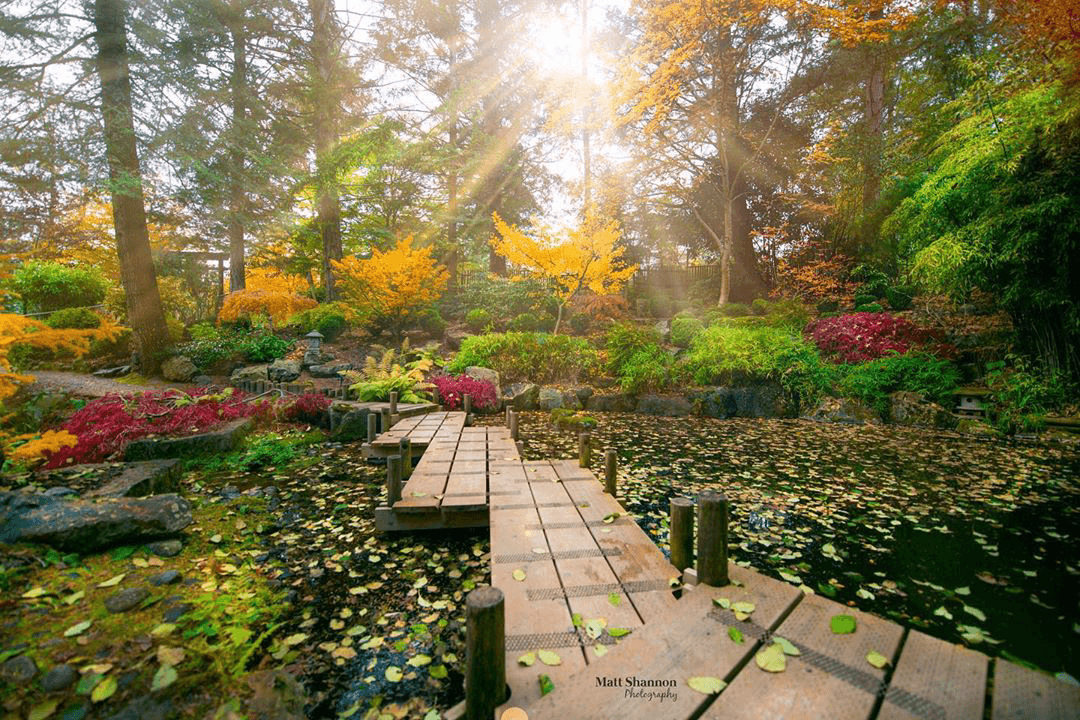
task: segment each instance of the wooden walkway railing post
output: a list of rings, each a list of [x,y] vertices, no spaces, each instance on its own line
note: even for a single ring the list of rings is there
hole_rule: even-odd
[[[380,432],[385,432],[389,430],[391,426],[391,421],[392,415],[388,406],[381,409],[380,418],[381,421]]]
[[[591,434],[587,431],[579,433],[579,467],[588,468],[591,460]]]
[[[523,441],[517,440],[519,441],[515,441],[515,445],[519,458],[524,458],[525,451],[525,446]]]
[[[441,404],[440,400],[440,396],[438,387],[433,385],[431,389],[432,403],[438,408]]]
[[[398,394],[396,391],[391,391],[389,394],[389,411],[392,416],[397,414]]]
[[[367,416],[367,443],[373,443],[377,436],[377,418],[375,413],[369,412]]]
[[[401,499],[402,477],[401,479],[402,459],[400,455],[391,455],[387,457],[387,488],[388,506],[393,507],[394,504]]]
[[[509,410],[509,419],[508,423],[511,437],[514,441],[518,441],[518,435],[519,421],[518,412],[515,410]]]
[[[465,670],[466,720],[492,720],[495,708],[506,700],[505,638],[505,602],[503,593],[496,588],[485,586],[472,590],[466,598],[466,666]]]
[[[687,498],[675,497],[670,500],[669,542],[671,563],[681,572],[693,566],[693,550],[694,506],[693,501]]]
[[[607,449],[605,452],[605,492],[615,497],[617,489],[617,452],[613,449]]]
[[[399,441],[399,450],[402,465],[401,472],[403,480],[411,475],[412,469],[412,462],[411,439],[408,437],[402,437]]]
[[[715,491],[704,491],[699,498],[698,513],[697,572],[698,582],[713,586],[720,586],[728,584],[728,524],[729,514],[728,501],[724,495]]]

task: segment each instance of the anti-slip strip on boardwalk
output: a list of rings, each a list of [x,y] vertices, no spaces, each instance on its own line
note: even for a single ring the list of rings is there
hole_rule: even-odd
[[[527,503],[500,505],[491,508],[491,510],[516,510],[540,508],[574,507],[574,503],[570,502],[547,502],[543,503]]]
[[[834,658],[809,648],[799,643],[792,643],[802,652],[798,657],[818,669],[870,694],[885,696],[885,700],[894,704],[919,717],[929,720],[945,720],[946,713],[944,708],[931,700],[898,688],[892,688],[877,677]],[[709,612],[708,617],[729,626],[735,626],[744,633],[768,644],[774,635],[784,635],[771,632],[752,622],[738,622],[731,611],[716,607]]]
[[[561,560],[578,559],[582,558],[620,556],[623,551],[619,548],[606,548],[602,549],[593,547],[584,549],[557,551],[553,553],[546,550],[542,553],[522,553],[493,556],[492,563],[512,563],[517,562],[521,563],[548,559]]]
[[[566,587],[534,588],[527,589],[527,599],[532,600],[548,600],[564,598],[576,598],[607,595],[613,592],[623,591],[627,593],[644,592],[659,590],[670,590],[669,583],[662,581],[634,581],[625,583],[611,583],[586,585]]]
[[[505,639],[505,646],[507,651],[526,651],[544,648],[590,647],[598,644],[611,645],[616,644],[616,639],[605,634],[596,639],[588,638],[583,631],[574,632],[531,634],[507,635]]]
[[[595,520],[585,522],[577,521],[572,521],[548,523],[529,523],[525,527],[530,530],[561,529],[569,529],[587,527],[604,527],[616,525],[634,524],[633,518],[624,515],[611,521]]]
[[[444,493],[442,497],[463,497],[486,496],[513,496],[520,495],[521,491],[499,490],[494,491],[479,492],[467,492],[463,491],[459,492]]]

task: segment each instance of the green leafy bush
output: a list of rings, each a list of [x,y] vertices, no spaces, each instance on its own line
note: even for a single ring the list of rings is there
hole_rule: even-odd
[[[771,305],[765,298],[755,298],[751,305],[751,310],[754,315],[762,316],[765,315],[769,312]]]
[[[483,308],[475,308],[468,311],[465,318],[466,325],[471,332],[476,333],[481,333],[490,329],[492,325],[492,314],[487,310]]]
[[[833,300],[827,300],[820,303],[816,306],[817,311],[822,314],[839,312],[840,302]]]
[[[635,394],[650,391],[659,391],[675,383],[674,357],[658,345],[653,344],[638,350],[622,365],[618,376],[620,387],[624,392]]]
[[[1020,357],[1008,356],[1008,362],[998,361],[987,364],[986,381],[992,393],[993,408],[990,416],[995,427],[1008,434],[1037,431],[1045,425],[1045,417],[1047,413],[1064,405],[1068,400],[1069,386],[1061,372],[1038,370]]]
[[[290,344],[272,333],[268,328],[260,328],[246,331],[242,329],[229,326],[218,328],[208,324],[199,324],[191,328],[192,336],[197,338],[177,347],[178,353],[186,355],[202,372],[223,361],[243,359],[249,362],[269,362],[284,356]]]
[[[635,353],[651,346],[659,346],[662,340],[660,333],[653,327],[623,322],[612,324],[607,332],[605,348],[607,357],[606,368],[611,375],[618,377],[621,373],[623,367]]]
[[[779,382],[801,407],[806,407],[830,388],[835,377],[835,371],[822,361],[816,348],[797,334],[781,328],[750,325],[717,325],[705,329],[693,339],[686,362],[686,370],[699,385],[726,384],[743,381],[772,380]]]
[[[435,338],[441,338],[444,334],[447,327],[447,323],[437,308],[431,307],[420,319],[420,328],[429,335]]]
[[[722,305],[718,308],[721,314],[726,317],[743,317],[751,314],[750,308],[746,305],[741,303],[733,303],[729,302]]]
[[[854,296],[854,305],[856,308],[872,304],[876,302],[878,296],[870,294],[859,293]]]
[[[589,315],[584,313],[576,313],[570,316],[569,323],[572,332],[578,335],[584,335],[589,331],[591,324],[591,319]]]
[[[886,289],[885,296],[891,309],[898,311],[908,310],[912,305],[915,292],[913,288],[909,286],[893,286]]]
[[[348,325],[346,318],[347,314],[347,306],[343,303],[335,302],[321,304],[293,315],[288,319],[288,325],[301,335],[305,335],[314,330],[323,335],[326,342],[331,342],[338,338],[346,329]]]
[[[424,372],[431,367],[430,361],[424,360],[399,364],[397,353],[394,349],[384,350],[382,357],[378,360],[373,356],[367,357],[363,368],[359,371],[350,371],[345,373],[351,382],[350,389],[361,402],[388,401],[391,392],[397,392],[399,403],[419,403],[429,401],[432,384],[425,381]]]
[[[860,264],[852,270],[851,279],[859,284],[855,294],[870,295],[872,301],[884,296],[889,283],[889,276],[881,271],[865,264]]]
[[[45,320],[45,324],[52,328],[87,329],[98,328],[101,323],[101,317],[90,308],[66,308],[55,312]]]
[[[71,267],[55,262],[42,262],[32,261],[17,269],[12,275],[8,287],[22,299],[27,312],[42,312],[100,304],[104,300],[107,283],[102,274],[95,268]]]
[[[670,339],[671,343],[679,347],[685,348],[689,346],[694,336],[704,328],[702,321],[695,317],[691,316],[677,316],[671,321]]]
[[[921,351],[910,351],[904,354],[890,354],[862,364],[847,367],[841,371],[843,375],[840,385],[841,392],[845,395],[856,397],[886,418],[889,410],[889,394],[899,391],[917,392],[940,404],[948,406],[951,396],[959,381],[959,372],[951,362]]]
[[[809,323],[811,316],[810,309],[800,301],[792,299],[782,299],[770,304],[767,313],[763,319],[764,324],[772,327],[783,328],[795,331],[800,331]]]
[[[518,315],[509,323],[508,330],[516,332],[534,332],[539,330],[539,320],[535,314],[530,312],[526,312]]]
[[[877,302],[872,302],[856,306],[855,312],[880,313],[884,311],[883,306]]]
[[[575,381],[592,373],[598,365],[597,352],[584,338],[542,333],[527,333],[507,332],[465,337],[457,355],[446,368],[447,373],[460,374],[469,366],[482,366],[497,370],[505,382],[529,381],[539,383],[561,381]]]

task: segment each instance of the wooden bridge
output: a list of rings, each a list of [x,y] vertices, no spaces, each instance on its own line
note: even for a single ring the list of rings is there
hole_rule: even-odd
[[[456,706],[445,717],[565,720],[739,718],[858,720],[1080,720],[1080,689],[1038,672],[951,644],[728,563],[729,586],[688,585],[678,600],[672,592],[685,579],[589,471],[568,460],[523,461],[506,427],[466,428],[464,413],[435,414],[395,428],[372,444],[388,452],[410,435],[426,448],[397,502],[377,510],[380,528],[394,530],[471,525],[490,527],[492,586],[500,590],[503,615],[491,653],[503,666],[510,697],[500,704],[488,697],[486,708]],[[782,637],[784,671],[762,670],[755,657]],[[838,614],[853,617],[855,632],[834,634],[829,622]],[[707,693],[691,688],[690,678],[709,678],[717,692]],[[489,666],[484,672],[466,668],[467,677],[499,676]],[[478,656],[482,641],[469,637],[470,656]]]

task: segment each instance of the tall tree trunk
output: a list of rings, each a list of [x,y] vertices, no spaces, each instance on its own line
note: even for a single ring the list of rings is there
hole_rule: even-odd
[[[864,221],[863,242],[869,244],[876,236],[876,229],[868,220],[867,216],[876,204],[880,193],[882,174],[882,159],[884,144],[883,130],[884,126],[885,66],[884,49],[879,43],[866,47],[866,68],[864,102],[864,122],[865,136],[863,146],[863,163],[862,206]],[[871,19],[878,20],[884,18],[884,11],[879,9],[870,13]]]
[[[228,230],[230,253],[230,291],[242,290],[246,286],[245,269],[245,231],[246,199],[244,165],[245,161],[242,143],[243,134],[247,131],[247,70],[246,37],[243,13],[241,8],[238,14],[233,14],[229,27],[233,48],[233,65],[230,82],[232,109],[232,148],[230,152],[230,208]]]
[[[333,0],[308,0],[313,22],[313,33],[310,50],[315,73],[313,93],[313,118],[316,165],[316,201],[317,223],[322,242],[324,282],[328,301],[336,299],[336,290],[331,261],[339,260],[343,257],[339,189],[332,156],[338,142],[338,117],[340,110],[338,88],[341,82],[339,36]]]
[[[124,0],[94,0],[95,36],[98,48],[96,64],[102,88],[102,108],[105,144],[118,255],[129,318],[142,373],[152,375],[159,371],[163,353],[170,343],[156,279],[147,227],[140,167],[137,156],[126,40],[126,6]]]

